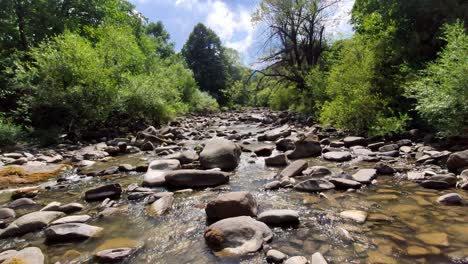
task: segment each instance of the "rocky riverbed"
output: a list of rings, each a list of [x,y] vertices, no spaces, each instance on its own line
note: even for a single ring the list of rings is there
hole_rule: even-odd
[[[423,137],[413,130],[405,139],[382,142],[343,133],[332,128],[305,125],[290,113],[254,109],[241,112],[227,112],[205,117],[196,116],[181,118],[162,128],[149,127],[137,134],[88,144],[67,142],[46,150],[28,146],[0,156],[0,263],[313,263],[468,263],[468,214],[466,197],[468,186],[468,150],[463,145],[439,146],[423,143]]]

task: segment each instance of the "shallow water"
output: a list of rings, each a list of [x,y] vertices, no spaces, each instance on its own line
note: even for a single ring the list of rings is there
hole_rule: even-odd
[[[241,158],[241,163],[230,179],[229,185],[183,193],[176,193],[173,208],[165,215],[156,219],[148,215],[143,201],[128,201],[125,196],[119,201],[121,211],[114,215],[102,218],[96,217],[100,203],[86,203],[82,197],[84,190],[98,185],[119,182],[124,188],[132,183],[142,183],[142,174],[123,175],[115,177],[96,177],[75,182],[62,189],[53,189],[41,192],[35,200],[42,206],[16,211],[19,215],[38,209],[52,201],[65,203],[78,201],[86,205],[87,209],[79,214],[90,214],[94,218],[87,223],[105,228],[102,236],[82,242],[63,244],[44,244],[43,232],[31,233],[18,238],[0,240],[0,250],[33,246],[40,247],[50,263],[63,262],[78,259],[82,262],[92,262],[91,256],[98,249],[113,248],[136,244],[143,245],[138,252],[123,263],[265,263],[263,253],[252,254],[241,259],[224,259],[216,257],[204,242],[203,233],[207,226],[204,208],[205,204],[222,192],[233,191],[250,191],[256,199],[259,206],[259,212],[270,209],[294,209],[300,212],[301,225],[296,228],[275,228],[270,246],[291,256],[300,255],[309,256],[319,250],[332,263],[468,263],[468,209],[462,206],[441,206],[436,201],[437,197],[448,192],[464,192],[459,190],[437,191],[422,188],[416,184],[393,177],[380,176],[377,184],[366,187],[356,192],[327,191],[326,198],[317,194],[301,193],[288,188],[275,191],[264,191],[262,187],[280,169],[265,167],[263,158],[256,158],[254,163],[249,163],[251,153],[243,152]],[[362,225],[344,221],[339,218],[339,212],[356,208],[369,212],[368,220]],[[352,172],[357,167],[373,167],[373,163],[355,163],[341,165],[324,161],[320,158],[309,159],[309,165],[324,165],[334,170],[341,169]],[[138,164],[149,157],[140,155],[121,156],[112,161],[94,165],[91,169],[98,170],[123,163]],[[243,132],[256,131],[250,126],[241,125],[228,128]],[[1,193],[0,202],[8,200],[8,193]],[[394,166],[408,166],[408,161],[402,160]],[[192,146],[200,142],[186,141],[186,146]]]

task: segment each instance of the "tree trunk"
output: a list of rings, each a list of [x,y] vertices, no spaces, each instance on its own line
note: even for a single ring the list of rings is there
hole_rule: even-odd
[[[29,48],[29,43],[28,38],[26,32],[25,11],[23,4],[20,0],[16,0],[15,3],[15,11],[18,21],[19,34],[21,46],[22,46],[23,50],[28,50]]]

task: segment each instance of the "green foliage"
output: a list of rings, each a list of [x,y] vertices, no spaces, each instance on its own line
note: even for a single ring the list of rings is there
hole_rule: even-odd
[[[437,60],[428,64],[426,69],[420,71],[415,80],[409,83],[406,88],[407,96],[416,99],[416,111],[431,125],[446,135],[462,134],[467,127],[468,112],[468,38],[463,22],[459,21],[457,23],[443,26],[444,33],[442,39],[447,42],[446,47],[440,52]]]
[[[398,117],[394,116],[386,117],[381,114],[376,116],[375,122],[369,129],[369,134],[373,136],[382,137],[403,134],[406,130],[407,125],[412,119],[406,114],[402,114]]]
[[[193,71],[195,80],[202,90],[207,92],[215,98],[217,99],[220,104],[226,103],[226,99],[223,94],[222,90],[228,87],[228,76],[226,58],[223,47],[219,38],[214,31],[200,23],[195,26],[181,52],[185,59],[189,68]]]
[[[16,144],[23,136],[23,132],[20,126],[18,126],[10,122],[0,115],[0,147],[12,145]]]

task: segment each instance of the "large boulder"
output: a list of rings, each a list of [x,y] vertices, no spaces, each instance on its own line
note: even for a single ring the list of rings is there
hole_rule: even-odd
[[[181,165],[180,161],[176,159],[167,159],[163,160],[156,160],[152,161],[149,165],[146,173],[143,179],[143,186],[155,187],[161,186],[165,184],[165,173],[169,171],[180,169]]]
[[[56,219],[64,216],[65,214],[63,212],[47,211],[39,211],[24,215],[20,217],[13,222],[4,229],[0,230],[0,238],[3,238],[23,235],[27,233],[36,231],[40,230]]]
[[[238,165],[240,161],[241,149],[238,144],[223,138],[215,138],[207,141],[204,149],[200,154],[200,160],[202,167],[207,169],[218,168],[228,171],[234,170]]]
[[[296,184],[294,187],[295,190],[307,192],[319,192],[328,190],[336,188],[334,184],[328,181],[319,179],[310,179]]]
[[[11,264],[43,264],[45,259],[43,254],[41,250],[39,248],[35,247],[28,247],[19,251],[13,250],[8,250],[1,253],[0,254],[0,263]]]
[[[118,184],[114,184],[106,185],[91,189],[85,192],[85,200],[88,201],[96,201],[103,200],[107,198],[113,199],[117,199],[120,198],[122,192],[122,188],[120,184],[116,183]]]
[[[447,168],[451,171],[459,173],[460,172],[468,168],[468,149],[463,151],[452,153],[449,157],[447,161]]]
[[[255,217],[257,214],[257,204],[253,196],[248,192],[230,192],[223,194],[219,195],[216,199],[208,203],[205,210],[208,218],[212,220],[218,220],[227,218],[231,217],[242,216],[251,216]]]
[[[288,156],[289,159],[296,159],[312,157],[318,156],[321,154],[322,150],[321,146],[319,142],[311,138],[305,138],[304,140],[300,140],[295,142],[295,148]]]
[[[255,252],[262,248],[263,243],[269,241],[274,236],[271,230],[267,225],[248,216],[241,216],[237,217],[227,218],[210,225],[204,234],[205,240],[209,246],[213,249],[220,255],[244,255],[248,253]]]
[[[68,223],[64,224],[52,225],[44,231],[47,241],[54,242],[67,242],[71,240],[82,240],[98,236],[103,229],[104,228],[89,225],[81,223]]]
[[[165,176],[166,183],[171,186],[175,187],[190,188],[196,188],[211,187],[216,186],[227,183],[229,180],[229,174],[219,171],[192,170],[177,170],[175,171],[167,172]]]

